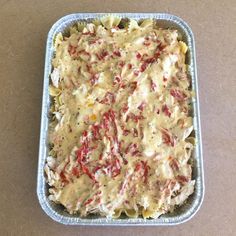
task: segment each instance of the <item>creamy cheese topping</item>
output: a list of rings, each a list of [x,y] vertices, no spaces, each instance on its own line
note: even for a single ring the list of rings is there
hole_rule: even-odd
[[[53,61],[54,70],[51,75],[52,83],[49,90],[53,100],[51,107],[52,117],[49,136],[51,149],[45,169],[50,187],[50,199],[65,206],[70,214],[79,213],[82,217],[94,212],[107,217],[119,217],[120,212],[124,212],[131,217],[136,217],[141,214],[146,218],[150,217],[155,218],[162,214],[174,209],[175,205],[182,204],[193,191],[195,182],[191,178],[192,168],[188,162],[193,146],[188,138],[193,128],[192,118],[189,114],[189,104],[191,96],[190,83],[186,73],[185,56],[187,48],[186,44],[178,40],[178,34],[176,30],[160,29],[150,20],[146,20],[140,26],[132,20],[129,27],[121,28],[114,25],[116,21],[109,19],[102,24],[87,24],[81,32],[73,29],[69,37],[57,36],[55,44],[55,57]]]

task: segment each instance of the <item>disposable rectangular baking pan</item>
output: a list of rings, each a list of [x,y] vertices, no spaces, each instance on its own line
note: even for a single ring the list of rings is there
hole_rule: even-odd
[[[160,27],[165,28],[177,29],[182,36],[182,40],[185,41],[189,49],[187,55],[187,63],[189,66],[189,75],[192,81],[192,88],[195,92],[195,96],[192,98],[193,112],[194,133],[196,140],[196,145],[193,154],[193,177],[196,181],[194,193],[188,198],[187,202],[178,208],[172,213],[165,214],[157,219],[142,219],[144,218],[131,219],[126,217],[122,217],[118,219],[109,219],[98,216],[91,216],[87,218],[81,218],[75,215],[69,215],[62,206],[54,203],[48,199],[48,186],[45,180],[44,167],[48,151],[48,139],[47,141],[48,132],[50,100],[49,95],[49,79],[52,68],[51,62],[54,55],[53,40],[56,34],[60,32],[65,32],[68,27],[79,21],[86,21],[88,22],[95,18],[99,18],[108,14],[98,13],[76,13],[61,18],[53,25],[48,34],[46,49],[44,79],[42,103],[41,125],[39,149],[38,171],[37,180],[37,193],[40,205],[47,215],[56,221],[64,224],[75,225],[144,225],[174,225],[182,223],[192,218],[200,207],[204,196],[204,180],[203,167],[200,120],[199,103],[197,77],[195,49],[195,44],[193,34],[189,26],[181,19],[173,15],[162,13],[113,13],[123,18],[132,18],[137,20],[141,19],[150,18],[156,19]]]

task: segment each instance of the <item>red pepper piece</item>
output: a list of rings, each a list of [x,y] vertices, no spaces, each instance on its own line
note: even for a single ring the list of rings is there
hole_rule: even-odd
[[[175,144],[175,142],[174,138],[167,130],[163,129],[162,132],[162,138],[164,143],[168,145],[174,146]]]
[[[90,198],[90,199],[87,200],[84,204],[84,206],[88,205],[94,200]]]
[[[169,117],[171,116],[171,113],[167,105],[166,104],[162,106],[162,113],[163,111],[165,115]]]
[[[143,101],[138,107],[139,110],[142,111],[143,111],[146,105],[145,101],[144,103]]]
[[[68,47],[68,53],[71,55],[69,56],[73,56],[76,52],[76,48],[78,47],[72,46],[70,43]]]
[[[136,55],[137,60],[138,59],[141,59],[142,55],[138,52]]]
[[[151,80],[151,91],[154,91],[155,93],[157,85],[152,81],[154,80]]]
[[[77,177],[81,176],[80,175],[79,170],[77,167],[73,167],[72,170],[72,174]]]
[[[170,92],[171,95],[179,101],[182,101],[186,100],[187,96],[188,95],[184,94],[185,93],[181,91],[176,89],[171,89]]]
[[[121,57],[121,55],[120,51],[116,50],[118,51],[114,51],[113,54],[116,56]]]
[[[188,182],[189,180],[186,176],[180,175],[179,174],[176,178],[176,179],[179,183],[184,184]]]
[[[141,66],[140,71],[140,72],[144,72],[145,71],[147,67],[147,63],[144,62]]]

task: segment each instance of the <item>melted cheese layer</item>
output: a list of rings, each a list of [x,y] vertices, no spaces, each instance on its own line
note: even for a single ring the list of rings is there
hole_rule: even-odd
[[[57,39],[55,54],[53,61],[54,70],[51,75],[52,82],[50,93],[54,101],[51,107],[53,117],[50,127],[49,137],[52,148],[45,169],[50,187],[50,199],[65,206],[70,214],[78,213],[82,216],[95,213],[108,217],[116,217],[116,213],[124,211],[129,215],[155,218],[162,214],[174,209],[174,205],[181,205],[193,191],[195,181],[191,179],[192,168],[188,162],[193,146],[187,139],[193,128],[192,119],[189,115],[190,83],[187,77],[185,61],[186,44],[178,40],[178,34],[176,30],[162,29],[156,27],[148,21],[140,26],[135,25],[134,29],[106,28],[101,25],[88,24],[81,32],[75,31],[68,37]]]

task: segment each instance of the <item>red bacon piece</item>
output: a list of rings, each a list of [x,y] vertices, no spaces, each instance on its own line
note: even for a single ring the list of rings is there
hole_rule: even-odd
[[[93,138],[96,140],[100,139],[101,137],[100,130],[100,126],[98,125],[93,124],[91,128],[93,134]]]
[[[115,103],[115,95],[113,93],[109,92],[107,92],[104,98],[100,101],[98,101],[102,104],[110,105],[114,103]]]
[[[148,46],[150,46],[151,42],[149,42],[145,41],[144,43],[143,41],[143,45]]]
[[[175,144],[175,140],[173,136],[165,129],[163,129],[161,130],[162,134],[162,138],[164,143],[173,147]]]
[[[183,185],[187,183],[189,180],[189,178],[185,176],[181,175],[178,175],[176,178],[176,179],[179,183]]]
[[[140,72],[144,72],[146,69],[148,64],[145,62],[141,65],[140,70]]]
[[[126,136],[130,133],[130,130],[125,129],[124,131],[123,129],[123,135]]]
[[[73,56],[76,52],[76,48],[78,47],[72,46],[70,43],[68,47],[68,53],[71,55],[69,56]]]
[[[167,46],[163,44],[159,44],[157,47],[159,51],[163,51],[166,47]]]
[[[96,55],[99,61],[100,60],[101,61],[102,59],[103,61],[105,57],[108,56],[108,52],[104,50],[102,50],[100,54],[96,53]]]
[[[145,101],[144,103],[143,101],[138,107],[139,110],[142,111],[143,111],[146,105]]]
[[[143,174],[144,179],[144,183],[147,183],[149,169],[151,168],[147,165],[147,161],[143,162],[145,161],[141,161],[143,165],[144,171],[144,176]]]
[[[126,118],[126,122],[130,121],[128,120],[130,119],[137,123],[138,121],[144,119],[144,116],[140,114],[139,115],[135,115],[135,114],[131,112],[131,113],[128,114]]]
[[[98,81],[99,75],[98,74],[94,74],[91,76],[90,83],[91,81],[91,85],[93,85]]]
[[[91,198],[87,200],[84,204],[84,206],[88,205],[94,200]]]
[[[167,105],[165,103],[162,107],[162,113],[163,111],[165,115],[169,117],[171,116],[171,113]]]
[[[69,182],[67,178],[64,173],[64,172],[63,170],[60,174],[60,177],[63,183],[64,182],[66,184],[70,183]]]
[[[147,59],[144,61],[148,64],[150,64],[156,61],[156,58],[154,57],[152,57]]]
[[[151,91],[154,91],[155,93],[157,85],[152,81],[154,80],[151,80]]]
[[[172,157],[169,157],[170,163],[169,162],[171,169],[172,167],[173,171],[178,171],[179,169],[179,165],[177,160]]]
[[[126,147],[125,152],[127,155],[129,153],[133,156],[140,155],[141,154],[139,150],[138,151],[138,147],[136,143],[131,143]]]
[[[118,57],[121,57],[121,55],[120,51],[116,50],[118,51],[114,51],[113,54]]]
[[[126,113],[127,112],[129,108],[127,103],[125,103],[122,108],[121,107],[122,112]]]
[[[148,174],[150,167],[147,163],[147,161],[141,161],[137,163],[135,167],[135,171],[140,172],[138,171],[142,171],[143,172],[142,176],[144,179],[144,183],[147,183],[148,175]]]
[[[138,52],[137,51],[136,57],[137,59],[141,59],[142,55]]]
[[[72,170],[72,174],[77,177],[81,176],[80,175],[79,170],[77,167],[73,167]]]
[[[163,81],[166,82],[167,80],[167,79],[164,75],[163,77]]]
[[[138,137],[138,130],[135,128],[133,128],[133,137]]]
[[[179,101],[182,101],[186,100],[187,96],[188,95],[184,94],[185,93],[181,91],[176,89],[171,89],[170,92],[171,95]]]
[[[113,85],[119,84],[121,81],[121,77],[119,76],[115,76],[114,80],[113,81]]]
[[[137,81],[133,81],[135,82],[131,82],[129,85],[130,90],[131,88],[131,93],[133,93],[137,88]]]
[[[133,72],[135,76],[138,76],[140,72],[139,70],[136,70]]]
[[[121,61],[118,63],[119,67],[123,68],[125,64],[125,62],[123,61]]]

